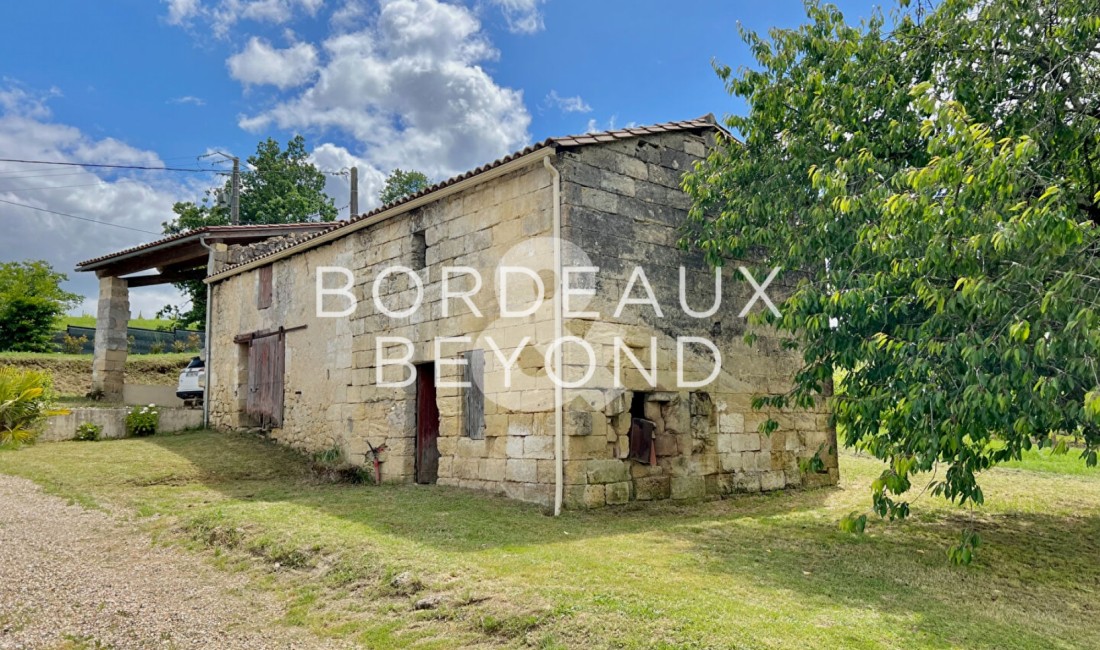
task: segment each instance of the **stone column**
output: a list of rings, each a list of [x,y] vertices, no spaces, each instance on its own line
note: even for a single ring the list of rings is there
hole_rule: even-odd
[[[100,277],[100,292],[98,302],[92,371],[92,390],[102,392],[104,399],[111,401],[122,401],[123,395],[124,373],[128,346],[127,333],[129,314],[128,286],[125,279],[108,276]]]

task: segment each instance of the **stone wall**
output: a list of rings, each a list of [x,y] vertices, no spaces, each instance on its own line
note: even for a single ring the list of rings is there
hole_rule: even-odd
[[[107,276],[99,278],[100,287],[96,322],[100,325],[95,329],[94,354],[92,366],[92,391],[100,393],[106,400],[117,401],[122,400],[125,369],[128,348],[127,329],[130,316],[127,281],[122,278]]]
[[[378,336],[401,337],[413,342],[413,364],[435,359],[435,337],[470,337],[441,345],[441,356],[454,362],[470,349],[485,350],[485,437],[474,440],[462,433],[462,388],[441,386],[437,390],[440,425],[438,483],[501,492],[520,499],[547,504],[553,487],[553,396],[538,353],[521,357],[510,390],[504,387],[504,370],[491,352],[487,336],[508,356],[524,336],[553,338],[553,311],[549,296],[540,309],[525,318],[500,319],[495,271],[502,260],[552,273],[550,173],[539,164],[488,181],[405,214],[369,226],[329,243],[273,263],[273,306],[257,310],[258,270],[246,272],[213,285],[210,378],[212,424],[226,429],[252,426],[243,412],[247,374],[247,346],[233,343],[233,336],[261,330],[307,326],[286,334],[284,422],[270,436],[308,452],[340,447],[351,462],[367,463],[368,444],[388,446],[383,458],[383,480],[413,481],[416,421],[416,385],[400,388],[377,386],[376,378]],[[423,306],[412,316],[395,319],[377,310],[372,299],[373,284],[384,269],[400,264],[416,270],[424,285]],[[315,271],[318,266],[341,266],[353,271],[358,307],[349,318],[318,318],[315,313]],[[479,317],[460,300],[452,299],[448,316],[442,314],[440,279],[443,266],[476,268],[485,284],[472,301],[483,316]],[[398,311],[413,305],[416,285],[404,274],[394,274],[379,284],[379,297],[390,310]],[[460,381],[461,366],[439,363],[441,381]],[[519,306],[533,284],[516,281],[509,301]],[[384,367],[384,381],[400,381],[408,375],[405,367]],[[344,305],[335,297],[325,309],[338,310]],[[464,278],[454,279],[455,291],[469,286]],[[392,348],[387,356],[399,356],[400,349]]]
[[[284,426],[270,432],[275,439],[310,452],[339,447],[351,462],[367,464],[369,446],[385,445],[383,479],[407,482],[415,478],[416,386],[379,386],[379,337],[399,337],[411,343],[413,364],[438,359],[439,483],[494,492],[545,505],[552,502],[555,470],[554,390],[546,368],[547,349],[554,337],[555,262],[552,175],[537,162],[273,263],[273,305],[258,309],[259,270],[245,272],[214,284],[209,369],[212,424],[221,427],[251,427],[244,409],[248,346],[233,343],[234,336],[282,327],[295,330],[286,333]],[[823,409],[762,414],[749,407],[753,395],[788,391],[799,358],[766,331],[752,348],[742,343],[746,322],[736,316],[753,291],[724,272],[722,308],[712,317],[700,319],[685,315],[679,304],[679,266],[686,266],[688,305],[703,311],[713,302],[713,275],[698,255],[684,253],[676,245],[689,201],[678,188],[680,176],[711,144],[701,135],[675,133],[564,150],[552,159],[562,176],[563,266],[599,266],[599,274],[571,277],[570,286],[593,288],[594,296],[572,300],[571,309],[595,311],[601,315],[565,319],[563,334],[588,341],[597,357],[593,377],[583,388],[564,390],[564,462],[566,506],[590,507],[661,498],[697,498],[728,493],[836,483],[835,439]],[[721,374],[707,387],[686,389],[676,387],[676,336],[700,336],[715,342],[724,356]],[[377,277],[396,264],[415,270],[423,286],[423,302],[417,312],[397,319],[380,311],[371,299]],[[498,270],[504,265],[535,269],[545,288],[542,305],[523,317],[501,317]],[[358,308],[347,318],[318,318],[315,312],[316,268],[322,266],[347,267],[353,274]],[[463,379],[462,354],[476,349],[484,353],[484,432],[463,431],[466,389],[452,384]],[[444,266],[479,270],[484,285],[471,301],[480,314],[456,299],[444,316],[440,275]],[[656,466],[626,459],[631,409],[657,424]],[[612,315],[635,265],[642,266],[664,312],[660,318],[644,305],[628,305],[619,318]],[[658,369],[655,387],[627,359],[619,387],[614,380],[615,337],[621,338],[635,356],[648,361],[653,336]],[[416,284],[400,272],[378,283],[379,299],[393,311],[411,306],[416,298]],[[509,303],[515,310],[534,298],[534,281],[521,277],[510,282]],[[701,380],[709,374],[710,361],[693,348],[685,364],[685,380]],[[565,346],[566,379],[582,374],[589,364],[581,349]],[[817,454],[825,464],[824,473],[803,473],[798,463]],[[409,369],[393,365],[382,368],[382,381],[406,380]],[[768,437],[757,430],[769,414],[781,425]],[[403,347],[394,343],[382,351],[386,358],[398,357]],[[516,362],[509,372],[495,350]],[[468,278],[458,278],[454,288],[472,288]],[[338,310],[345,304],[333,297],[325,308]],[[768,293],[778,297],[785,288],[772,285]],[[436,337],[467,337],[442,341],[437,352]]]
[[[72,440],[76,434],[77,427],[84,422],[91,422],[102,427],[100,439],[114,439],[126,437],[125,421],[131,407],[82,407],[69,409],[69,414],[48,418],[38,439],[42,442],[52,442]],[[203,409],[161,407],[159,413],[158,432],[173,432],[201,428],[203,421]]]
[[[218,262],[225,265],[231,265],[241,263],[272,252],[289,247],[302,240],[312,237],[314,233],[301,233],[286,235],[274,236],[249,244],[234,244],[227,246],[227,250],[219,256]]]
[[[591,343],[597,358],[597,373],[584,389],[566,391],[566,505],[587,507],[663,498],[698,498],[740,491],[772,490],[790,486],[834,484],[838,477],[834,438],[823,403],[813,411],[762,413],[750,408],[753,395],[786,393],[800,364],[798,351],[783,350],[775,333],[763,332],[751,348],[743,342],[747,321],[737,315],[754,293],[732,264],[722,271],[722,306],[712,317],[694,318],[680,307],[679,268],[684,266],[687,306],[705,312],[714,302],[715,276],[698,253],[687,253],[676,246],[691,202],[679,188],[680,177],[712,144],[712,135],[671,133],[570,150],[562,155],[563,237],[576,246],[579,265],[599,267],[599,273],[580,276],[571,285],[592,287],[596,293],[583,308],[600,316],[567,319],[565,331]],[[715,343],[724,358],[717,378],[704,388],[678,388],[676,346],[677,336],[699,336]],[[656,425],[656,466],[627,459],[632,405]],[[613,315],[636,265],[643,270],[663,313],[659,318],[650,305],[626,305],[618,319]],[[620,348],[621,382],[614,378],[616,336],[650,370],[651,337],[656,337],[657,380],[653,386]],[[705,347],[685,347],[684,379],[702,381],[714,365]],[[587,365],[586,352],[570,346],[565,360],[577,374]],[[825,462],[823,473],[802,472],[798,463],[817,454]],[[757,430],[768,416],[779,422],[779,429],[769,436]],[[787,288],[773,283],[767,291],[776,301]],[[761,283],[769,270],[747,265]],[[647,297],[638,279],[630,295],[637,298]]]

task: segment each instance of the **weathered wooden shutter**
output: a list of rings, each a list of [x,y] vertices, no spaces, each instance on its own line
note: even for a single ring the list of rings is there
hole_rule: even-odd
[[[270,307],[272,303],[273,283],[273,265],[267,265],[259,269],[259,283],[257,299],[257,309],[263,309]]]
[[[246,413],[257,421],[258,425],[264,428],[282,427],[283,414],[284,382],[285,333],[280,332],[255,338],[249,340],[248,362],[248,393],[246,399]]]
[[[484,350],[476,349],[464,352],[466,363],[464,370],[464,381],[469,383],[464,392],[464,434],[472,439],[483,439],[485,434],[484,413]]]

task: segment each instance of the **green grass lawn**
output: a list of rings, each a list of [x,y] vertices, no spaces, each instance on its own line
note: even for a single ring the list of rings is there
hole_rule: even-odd
[[[544,648],[1100,648],[1100,471],[1065,473],[1040,454],[1031,454],[1016,468],[990,471],[983,479],[987,503],[978,513],[954,508],[926,495],[915,502],[912,519],[895,524],[873,520],[862,538],[839,532],[836,521],[847,512],[867,509],[869,484],[882,467],[874,460],[843,454],[839,488],[740,497],[695,504],[660,503],[546,517],[535,507],[472,492],[432,486],[329,485],[315,480],[299,455],[251,437],[200,432],[107,442],[46,444],[0,453],[0,472],[30,477],[52,491],[90,507],[104,507],[136,519],[159,543],[184,545],[227,570],[245,572],[256,587],[271,590],[286,603],[285,622],[375,648],[531,647]],[[945,551],[967,524],[977,528],[985,541],[973,566],[949,566]],[[412,604],[430,594],[444,597],[440,608],[417,612]],[[405,571],[413,578],[394,586],[393,577]]]

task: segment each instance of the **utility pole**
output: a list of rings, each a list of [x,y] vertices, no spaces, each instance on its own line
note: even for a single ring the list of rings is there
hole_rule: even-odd
[[[214,151],[197,157],[200,159],[212,156],[219,156],[231,160],[233,164],[231,178],[230,213],[230,221],[232,225],[239,225],[239,206],[240,184],[239,157],[230,155],[220,151]],[[219,190],[218,193],[220,207],[224,206],[224,193]]]
[[[354,165],[350,170],[350,203],[349,218],[355,218],[358,214],[358,169]]]
[[[231,225],[239,225],[239,201],[240,185],[239,162],[239,158],[235,156],[232,158],[233,164],[231,186]]]

